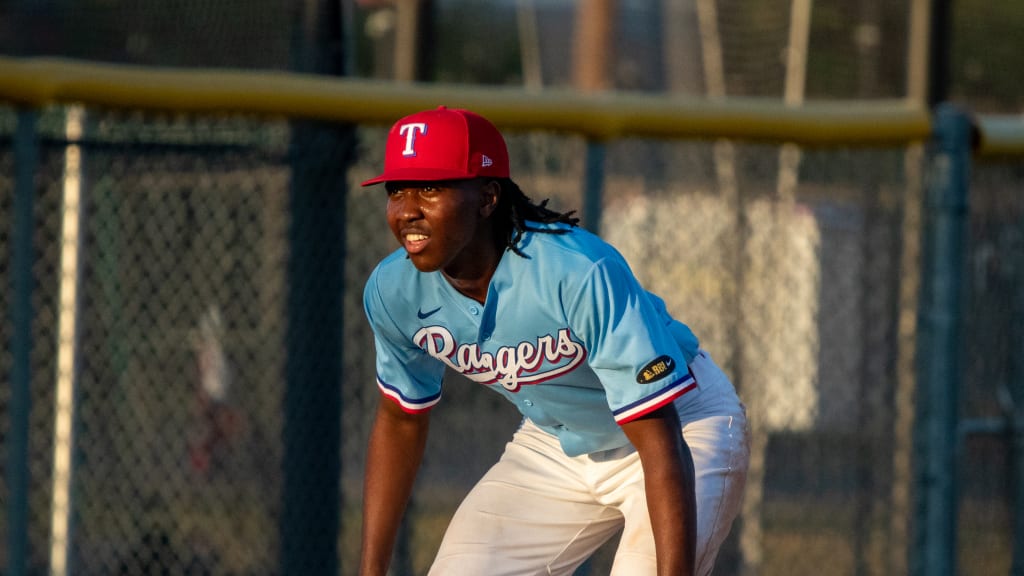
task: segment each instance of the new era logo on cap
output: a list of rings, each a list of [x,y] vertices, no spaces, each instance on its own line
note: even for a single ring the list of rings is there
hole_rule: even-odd
[[[491,122],[479,115],[467,110],[452,109],[442,106],[436,109],[417,113],[399,120],[390,130],[385,148],[384,173],[361,184],[365,186],[388,181],[433,181],[468,179],[482,177],[509,178],[509,162],[506,144],[501,134]]]

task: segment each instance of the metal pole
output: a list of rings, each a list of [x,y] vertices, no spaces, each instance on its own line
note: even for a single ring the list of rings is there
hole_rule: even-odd
[[[350,126],[301,121],[291,123],[289,213],[292,219],[287,241],[289,248],[285,382],[284,404],[282,509],[280,515],[280,573],[284,575],[334,576],[340,573],[338,546],[342,508],[340,478],[343,351],[343,311],[346,223],[346,171],[353,157],[355,134]],[[336,0],[308,0],[296,16],[301,25],[295,37],[296,71],[339,76],[344,70],[342,11]]]
[[[573,82],[576,88],[585,92],[602,91],[614,88],[614,81],[611,72],[614,55],[614,40],[617,23],[618,0],[592,0],[576,4],[573,38],[572,63]]]
[[[398,0],[395,4],[396,16],[394,62],[393,67],[395,80],[403,82],[411,82],[417,79],[418,43],[421,4],[420,0]]]
[[[606,153],[606,148],[603,142],[591,140],[587,142],[585,165],[583,211],[583,224],[590,231],[596,234],[600,234],[600,225],[603,209],[604,166]]]
[[[952,30],[951,23],[952,5],[951,0],[932,0],[930,17],[928,61],[929,61],[928,88],[927,98],[929,107],[934,108],[948,100],[950,79],[950,61]]]
[[[13,205],[13,226],[11,242],[11,297],[9,314],[12,322],[10,415],[7,468],[9,497],[8,512],[8,576],[25,576],[28,552],[29,466],[28,450],[31,401],[32,300],[33,282],[32,271],[34,255],[33,247],[35,176],[38,160],[38,149],[36,129],[39,114],[34,110],[19,110],[14,144],[16,178]]]
[[[934,135],[929,162],[930,175],[926,198],[923,246],[922,290],[918,346],[919,417],[916,485],[919,491],[915,516],[917,535],[910,573],[921,576],[952,576],[956,570],[958,488],[956,451],[959,435],[958,395],[962,380],[962,282],[966,267],[971,121],[965,113],[948,104],[941,104],[937,110]]]
[[[610,63],[613,56],[612,41],[616,25],[615,13],[618,7],[617,0],[596,0],[578,4],[575,13],[572,69],[575,88],[581,92],[590,93],[612,89],[614,82],[610,74]],[[599,234],[603,199],[604,167],[607,146],[602,141],[587,140],[584,170],[583,210],[582,217],[584,226],[593,233]]]
[[[809,33],[811,25],[812,0],[792,0],[786,63],[783,100],[787,106],[799,107],[803,102],[805,94],[807,59],[809,41]],[[799,169],[801,158],[801,151],[797,145],[786,143],[781,146],[777,187],[778,201],[791,204],[794,200],[799,181]]]
[[[51,504],[50,557],[50,576],[65,576],[70,573],[71,523],[73,512],[73,478],[74,430],[80,349],[78,324],[80,309],[81,260],[83,215],[83,171],[82,148],[79,144],[84,132],[85,112],[81,105],[68,107],[65,123],[66,148],[64,158],[61,252],[57,333],[57,368],[55,377],[53,465],[53,483]]]
[[[892,476],[890,503],[888,574],[907,574],[910,546],[910,522],[912,506],[912,462],[915,415],[914,401],[916,380],[915,359],[921,273],[919,265],[921,233],[924,146],[919,143],[911,143],[904,153],[905,193],[902,202],[902,237],[900,263],[898,318],[898,348],[896,362],[896,385],[894,397]],[[908,30],[906,96],[912,103],[926,104],[930,13],[931,0],[911,0]]]
[[[540,90],[543,86],[543,72],[536,9],[532,0],[517,0],[516,4],[517,22],[517,29],[519,40],[521,67],[523,75],[523,85],[528,90]]]

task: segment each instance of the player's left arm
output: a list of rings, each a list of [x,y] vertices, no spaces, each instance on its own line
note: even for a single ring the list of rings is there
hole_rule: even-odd
[[[690,450],[682,436],[677,411],[672,403],[622,425],[623,431],[637,450],[643,466],[646,496],[655,542],[659,576],[693,575],[696,553],[696,512],[694,466]]]

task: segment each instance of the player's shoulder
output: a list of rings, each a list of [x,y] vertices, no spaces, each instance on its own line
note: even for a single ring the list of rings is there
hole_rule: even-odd
[[[587,266],[606,259],[618,259],[622,257],[615,248],[598,236],[582,228],[561,224],[539,224],[530,222],[531,227],[545,232],[534,232],[525,236],[522,249],[531,258],[534,254],[540,259],[548,262],[553,260],[568,264]]]
[[[524,269],[518,276],[529,278],[531,274],[537,275],[537,283],[550,282],[557,283],[564,294],[578,294],[587,287],[610,282],[628,284],[636,281],[628,262],[613,246],[596,235],[584,229],[576,227],[562,227],[559,233],[532,232],[526,239],[524,252],[529,260],[517,261],[516,267]]]
[[[374,272],[376,273],[403,274],[408,273],[415,269],[403,248],[397,248],[380,260],[376,266]]]
[[[436,274],[420,273],[406,256],[404,249],[398,249],[380,261],[373,270],[368,278],[364,287],[363,298],[364,309],[372,324],[388,323],[387,318],[392,326],[402,326],[413,320],[414,316],[425,296],[436,290],[436,286],[432,288],[430,282],[437,282]]]
[[[406,256],[404,249],[399,248],[378,262],[368,278],[365,287],[366,292],[377,292],[382,296],[387,297],[397,294],[408,293],[414,290],[419,276],[414,266]]]

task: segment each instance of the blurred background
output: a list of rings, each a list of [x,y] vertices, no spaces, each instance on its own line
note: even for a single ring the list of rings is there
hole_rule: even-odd
[[[386,125],[108,106],[55,105],[32,111],[0,101],[0,502],[0,572],[9,576],[356,574],[365,441],[376,402],[373,343],[361,309],[362,286],[376,262],[396,247],[384,223],[382,191],[357,185],[380,169]],[[721,553],[716,575],[920,575],[921,407],[920,363],[947,358],[915,356],[928,152],[918,143],[812,148],[751,140],[625,138],[601,144],[601,198],[584,223],[618,245],[648,288],[661,295],[734,379],[755,427],[754,460],[742,515]],[[51,56],[141,67],[313,74],[402,85],[484,86],[535,92],[638,93],[716,100],[911,102],[926,107],[950,101],[976,114],[1024,114],[1024,3],[1014,0],[227,0],[2,0],[0,4],[0,55],[16,58]],[[1018,157],[972,163],[963,294],[963,339],[959,342],[956,438],[956,562],[949,574],[1023,574],[1019,521],[1021,429],[1011,418],[1024,401],[1024,162]],[[392,572],[400,576],[424,573],[455,505],[498,455],[520,418],[499,396],[450,374]],[[594,148],[583,135],[538,129],[507,131],[515,178],[527,194],[563,210],[584,208]],[[18,187],[25,169],[32,184],[29,218],[19,219]],[[577,572],[607,574],[614,541]],[[18,238],[31,241],[31,261],[18,260]]]

